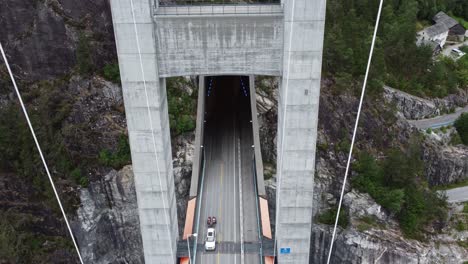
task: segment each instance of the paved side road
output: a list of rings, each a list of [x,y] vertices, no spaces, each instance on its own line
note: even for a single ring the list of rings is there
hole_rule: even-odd
[[[461,187],[448,190],[444,191],[448,198],[447,200],[449,203],[453,203],[462,202],[468,201],[468,186],[464,186],[466,187]]]
[[[468,106],[464,106],[466,107],[459,109],[454,113],[439,116],[432,118],[417,120],[408,120],[408,122],[419,129],[425,129],[429,128],[433,129],[438,128],[445,126],[452,125],[459,116],[463,113],[464,113],[468,112]]]

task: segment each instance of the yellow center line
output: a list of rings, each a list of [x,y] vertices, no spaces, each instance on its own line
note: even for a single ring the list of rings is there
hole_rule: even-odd
[[[225,163],[221,162],[220,171],[220,187],[221,189],[223,185],[224,169],[224,164]],[[222,203],[222,194],[223,192],[221,190],[219,200],[220,202],[218,210],[218,220],[221,221]],[[221,263],[220,262],[220,252],[218,248],[217,257],[217,264]],[[217,239],[219,245],[219,243],[221,239],[221,234],[218,233]]]

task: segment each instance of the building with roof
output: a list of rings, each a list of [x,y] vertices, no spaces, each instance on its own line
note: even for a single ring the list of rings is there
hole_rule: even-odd
[[[441,11],[436,14],[433,18],[435,24],[422,30],[417,33],[417,45],[428,45],[432,47],[435,52],[440,51],[443,47],[447,40],[458,42],[463,41],[465,36],[466,30],[460,23],[445,13]]]

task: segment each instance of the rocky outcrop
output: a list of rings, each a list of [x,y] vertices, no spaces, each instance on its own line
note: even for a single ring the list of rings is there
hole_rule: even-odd
[[[177,207],[179,230],[181,236],[183,232],[185,223],[186,211],[190,188],[191,180],[194,149],[194,140],[195,136],[194,133],[186,133],[172,139],[173,157],[173,169],[175,189]]]
[[[131,166],[127,166],[119,171],[113,170],[100,180],[90,183],[90,187],[80,190],[81,205],[77,212],[77,217],[73,224],[76,237],[81,249],[85,262],[100,263],[143,263],[143,256],[137,202],[134,183],[134,178]],[[187,201],[190,185],[191,169],[194,147],[193,143],[194,137],[193,132],[173,138],[173,167],[180,232],[183,231]]]
[[[82,256],[85,263],[143,263],[143,257],[142,244],[139,223],[137,201],[134,183],[134,178],[131,166],[126,166],[122,170],[118,171],[113,170],[99,181],[92,182],[88,188],[80,190],[81,205],[77,212],[77,218],[73,223],[75,235],[79,244]]]
[[[417,97],[401,91],[391,88],[387,86],[384,86],[384,98],[390,103],[394,103],[399,111],[408,119],[420,119],[435,116],[440,114],[440,109],[432,101]]]
[[[427,142],[423,148],[423,157],[425,165],[425,174],[429,183],[431,186],[438,185],[445,185],[468,180],[468,147],[461,145],[454,146],[444,145],[440,145],[433,142]]]
[[[262,157],[264,161],[272,164],[276,164],[276,146],[277,140],[276,136],[277,132],[277,124],[278,106],[277,102],[278,98],[278,92],[279,78],[271,77],[261,77],[256,79],[256,96],[258,116],[259,130]]]
[[[383,96],[387,103],[394,104],[399,112],[401,112],[406,119],[413,120],[428,118],[443,114],[455,109],[458,107],[465,107],[468,103],[468,91],[459,89],[456,94],[452,94],[442,98],[425,99],[407,93],[384,85],[384,91]]]
[[[468,259],[468,250],[462,247],[457,245],[457,240],[442,238],[434,238],[434,242],[424,244],[418,241],[402,239],[401,235],[398,231],[383,229],[373,227],[370,229],[362,232],[352,228],[344,230],[339,230],[335,240],[333,252],[330,263],[359,264],[389,263],[396,264],[424,264],[447,263],[462,263]],[[311,259],[310,263],[326,263],[331,237],[331,227],[318,224],[314,224],[312,231],[311,244]]]

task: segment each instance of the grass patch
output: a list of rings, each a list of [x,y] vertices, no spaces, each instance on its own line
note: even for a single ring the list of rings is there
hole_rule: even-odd
[[[468,214],[468,202],[464,202],[464,207],[462,212]]]
[[[455,188],[468,186],[468,179],[458,182],[446,185],[441,185],[432,187],[432,189],[440,191],[441,190],[446,190]]]
[[[110,64],[106,64],[103,69],[102,74],[105,79],[114,83],[120,83],[121,79],[120,78],[120,74],[119,67],[118,63],[112,63]]]
[[[359,221],[359,222],[357,226],[357,229],[362,232],[368,230],[372,228],[381,228],[382,226],[383,225],[379,224],[377,219],[375,216],[369,215],[371,216],[364,216],[357,220]]]
[[[464,19],[462,17],[458,17],[453,15],[450,16],[455,19],[459,23],[466,29],[468,28],[468,22]]]
[[[468,249],[468,241],[464,241],[460,240],[456,242],[458,243],[457,244],[460,246]],[[468,262],[464,262],[464,263],[468,263]]]

